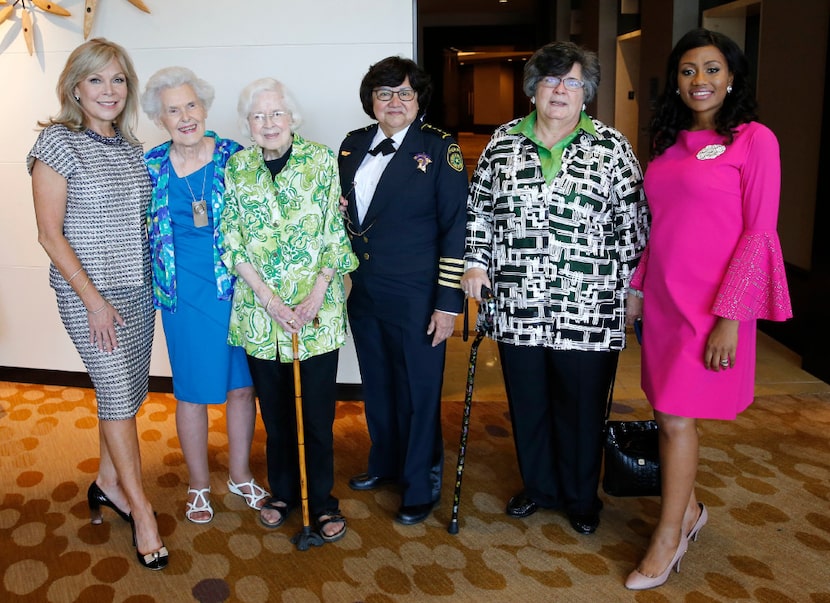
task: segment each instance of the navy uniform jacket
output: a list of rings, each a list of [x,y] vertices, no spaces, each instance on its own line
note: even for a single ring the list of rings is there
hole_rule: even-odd
[[[342,191],[349,201],[347,224],[353,250],[360,260],[359,268],[351,274],[352,288],[349,299],[349,311],[351,315],[371,314],[399,325],[409,324],[425,330],[434,309],[458,313],[462,310],[463,297],[459,282],[463,271],[468,181],[462,156],[458,146],[449,134],[417,120],[410,127],[403,141],[380,178],[376,191],[362,223],[358,222],[353,181],[379,126],[375,124],[349,133],[340,147],[339,162]]]

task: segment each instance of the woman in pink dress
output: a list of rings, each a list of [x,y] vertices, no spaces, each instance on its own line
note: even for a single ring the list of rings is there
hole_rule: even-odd
[[[660,516],[645,556],[626,581],[626,588],[638,590],[656,587],[665,582],[707,520],[707,509],[694,495],[699,449],[697,419],[733,419],[753,402],[755,358],[756,319],[784,320],[792,316],[781,250],[776,229],[780,187],[779,143],[771,131],[756,121],[756,104],[747,78],[748,62],[736,43],[720,33],[697,28],[680,39],[669,57],[665,89],[651,124],[653,155],[644,183],[653,219],[649,242],[630,284],[627,322],[644,316],[642,383],[658,422],[662,480],[662,504]]]

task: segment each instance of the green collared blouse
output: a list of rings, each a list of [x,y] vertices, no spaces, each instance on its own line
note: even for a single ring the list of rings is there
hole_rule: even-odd
[[[289,160],[273,180],[264,161],[261,148],[253,146],[231,156],[226,169],[225,205],[220,219],[225,253],[222,260],[235,275],[237,264],[250,263],[262,279],[285,304],[293,307],[309,295],[322,268],[332,268],[334,273],[318,315],[319,325],[306,324],[299,333],[299,356],[301,360],[334,350],[344,345],[346,332],[345,290],[343,276],[356,268],[359,262],[351,249],[339,210],[340,191],[337,162],[334,153],[325,146],[305,140],[295,133]],[[291,337],[267,313],[249,285],[240,277],[235,287],[228,339],[229,344],[243,347],[248,355],[261,359],[289,362],[293,360]]]
[[[573,134],[549,150],[532,135],[533,117],[517,119],[498,127],[482,153],[472,179],[468,201],[465,267],[486,269],[496,298],[497,310],[491,338],[510,345],[541,346],[557,350],[592,351],[621,350],[625,344],[625,291],[645,245],[649,227],[649,213],[642,187],[642,171],[628,140],[619,132],[594,119],[588,125],[584,114]]]
[[[563,139],[555,144],[551,148],[547,148],[534,132],[534,127],[537,120],[537,114],[535,110],[509,130],[509,134],[522,134],[535,143],[538,148],[538,153],[542,174],[546,183],[550,184],[561,168],[563,152],[576,138],[581,130],[595,136],[597,132],[592,120],[584,111],[581,112],[580,119],[574,131]]]

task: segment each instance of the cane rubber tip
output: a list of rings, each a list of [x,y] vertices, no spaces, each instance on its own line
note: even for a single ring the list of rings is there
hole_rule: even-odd
[[[448,526],[447,530],[449,534],[453,534],[454,535],[458,533],[459,529],[458,522],[457,520],[453,520]]]

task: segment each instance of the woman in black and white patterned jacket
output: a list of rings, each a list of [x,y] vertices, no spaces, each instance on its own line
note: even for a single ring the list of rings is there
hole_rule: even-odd
[[[594,98],[601,74],[596,54],[570,43],[557,41],[537,50],[524,69],[524,90],[536,108],[529,115],[498,127],[479,159],[469,194],[465,270],[461,288],[479,301],[482,286],[493,288],[498,310],[492,337],[498,342],[520,470],[524,488],[507,503],[507,515],[526,518],[541,507],[565,511],[574,530],[588,535],[598,527],[601,504],[597,494],[601,463],[601,433],[607,395],[625,339],[625,300],[628,282],[647,240],[649,215],[642,187],[642,171],[628,140],[621,133],[588,116],[584,106]]]

